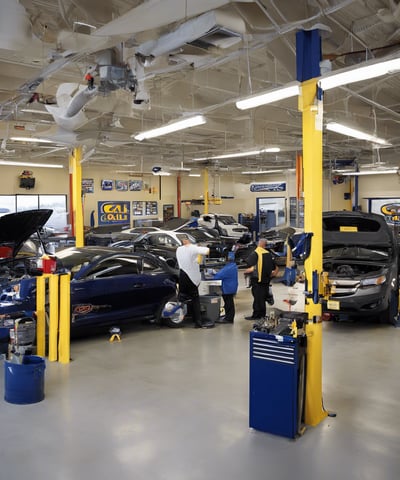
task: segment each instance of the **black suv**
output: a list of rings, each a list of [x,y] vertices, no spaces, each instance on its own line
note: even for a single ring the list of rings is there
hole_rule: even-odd
[[[331,290],[329,300],[323,300],[323,311],[331,314],[339,319],[344,316],[349,317],[355,316],[366,317],[379,316],[381,322],[396,324],[398,309],[398,250],[394,235],[383,216],[378,214],[346,211],[323,212],[323,270],[327,272]]]

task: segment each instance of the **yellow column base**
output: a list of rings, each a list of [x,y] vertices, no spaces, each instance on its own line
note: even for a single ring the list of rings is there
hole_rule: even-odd
[[[306,325],[307,345],[307,351],[306,358],[307,362],[305,408],[305,423],[311,426],[315,426],[328,416],[328,412],[323,409],[322,392],[322,323],[310,323]]]

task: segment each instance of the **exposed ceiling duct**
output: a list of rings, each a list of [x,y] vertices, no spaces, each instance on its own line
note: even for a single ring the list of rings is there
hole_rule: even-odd
[[[16,0],[1,0],[1,6],[2,12],[0,16],[0,49],[11,50],[20,50],[26,46],[29,42],[33,41],[30,26],[29,19],[23,6]]]
[[[66,149],[47,150],[42,146],[9,140],[16,129],[32,135],[56,140],[63,144],[97,148],[88,161],[91,165],[106,155],[115,165],[124,157],[143,160],[145,170],[163,157],[163,168],[173,172],[180,164],[193,165],[193,159],[266,148],[272,144],[280,147],[289,168],[302,146],[302,122],[296,97],[242,113],[234,106],[238,99],[292,82],[296,76],[296,32],[323,24],[330,35],[322,38],[322,56],[331,62],[333,71],[374,58],[390,55],[398,56],[400,49],[399,5],[393,0],[350,1],[270,0],[239,1],[217,0],[42,0],[3,0],[1,4],[0,31],[0,140],[7,138],[2,154],[23,158],[46,153],[45,159],[66,159]],[[389,140],[392,146],[381,150],[382,161],[390,164],[399,163],[400,75],[394,74],[371,82],[363,82],[324,93],[324,119],[340,122],[351,119],[358,128]],[[358,163],[371,162],[370,146],[364,142],[324,131],[324,165],[328,165],[331,159],[356,157]],[[138,144],[131,135],[172,122],[183,116],[202,113],[208,120],[205,125]],[[95,90],[89,96],[84,76],[88,67],[96,65]],[[268,154],[254,161],[254,166],[261,162],[263,169],[273,168],[278,159]],[[227,160],[225,164],[237,173],[241,160]],[[185,154],[176,156],[177,146],[185,146]]]

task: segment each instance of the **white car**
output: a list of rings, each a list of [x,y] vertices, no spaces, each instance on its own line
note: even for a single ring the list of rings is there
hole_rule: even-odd
[[[144,244],[160,247],[165,246],[173,247],[177,247],[183,244],[182,238],[183,240],[187,235],[192,243],[196,243],[196,239],[190,234],[185,234],[178,232],[163,230],[148,232],[136,238],[133,242],[135,245]]]
[[[199,226],[203,226],[209,228],[216,229],[221,236],[234,238],[237,239],[241,238],[243,235],[249,233],[249,231],[247,227],[235,221],[234,217],[232,215],[219,213],[218,214],[212,213],[207,214],[201,214],[198,220]]]

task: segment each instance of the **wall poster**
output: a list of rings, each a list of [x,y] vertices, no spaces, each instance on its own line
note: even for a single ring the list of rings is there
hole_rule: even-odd
[[[94,179],[90,178],[83,178],[82,180],[82,184],[81,189],[82,187],[82,193],[94,193]]]
[[[143,180],[129,180],[129,191],[141,191],[143,188]]]
[[[102,180],[101,181],[101,189],[104,190],[112,190],[113,188],[113,180],[104,179]]]
[[[145,204],[145,215],[158,215],[158,205],[156,201],[146,201]]]
[[[128,181],[126,180],[115,180],[115,189],[118,191],[128,191]]]
[[[132,204],[132,214],[136,216],[142,216],[144,213],[144,202],[142,201],[133,201]]]

